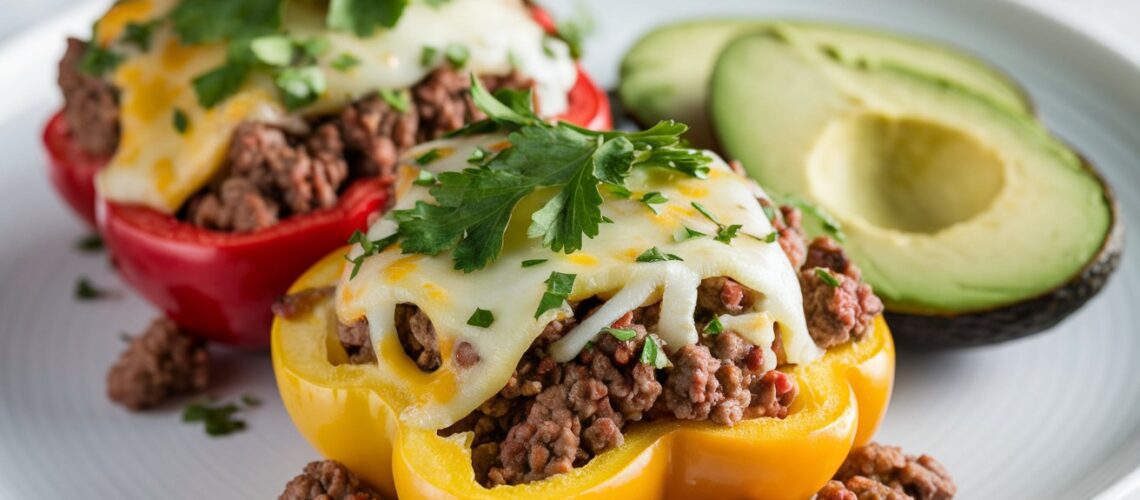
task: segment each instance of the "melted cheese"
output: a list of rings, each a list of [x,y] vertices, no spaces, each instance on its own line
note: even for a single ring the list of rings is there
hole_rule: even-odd
[[[199,106],[191,81],[225,62],[225,48],[221,45],[182,46],[166,23],[153,34],[151,50],[141,53],[126,46],[118,49],[131,56],[111,77],[121,92],[121,145],[109,166],[100,173],[96,184],[102,196],[118,202],[143,204],[172,214],[219,171],[234,129],[244,120],[280,122],[287,118],[270,76],[258,70],[237,94],[209,111]],[[397,26],[368,38],[326,30],[321,2],[289,2],[285,15],[285,32],[298,39],[320,36],[329,40],[330,48],[319,60],[327,80],[327,91],[303,113],[312,114],[334,112],[356,99],[379,89],[405,89],[419,81],[435,68],[421,66],[420,59],[425,45],[439,49],[438,64],[444,64],[443,50],[450,45],[461,45],[470,51],[466,67],[480,74],[507,74],[514,67],[535,81],[539,109],[547,116],[559,115],[567,108],[567,94],[576,81],[576,67],[565,44],[547,37],[521,0],[452,0],[434,8],[421,0],[409,4]],[[104,44],[119,39],[126,24],[160,17],[177,5],[177,0],[126,0],[113,6],[99,22],[95,39]],[[328,66],[342,53],[354,54],[362,63],[344,73]],[[182,135],[175,130],[172,117],[176,108],[186,113],[191,127]]]
[[[639,201],[608,198],[601,211],[615,223],[602,225],[599,236],[585,240],[583,249],[570,255],[552,252],[525,235],[531,214],[551,193],[537,193],[520,202],[509,224],[501,257],[487,268],[467,274],[454,270],[450,252],[437,256],[405,255],[395,246],[365,260],[356,278],[342,277],[337,296],[337,313],[343,321],[368,318],[374,346],[398,345],[393,313],[398,303],[416,304],[432,319],[442,348],[442,366],[434,373],[408,376],[410,361],[400,349],[380,349],[378,373],[410,393],[415,403],[403,410],[402,418],[410,424],[436,429],[455,422],[495,394],[505,385],[523,354],[548,322],[571,315],[568,305],[534,316],[552,270],[577,275],[570,301],[597,296],[609,299],[549,349],[560,362],[571,359],[601,330],[634,308],[662,301],[658,334],[670,352],[699,340],[693,317],[700,280],[725,275],[762,294],[753,309],[740,316],[720,318],[724,324],[764,349],[767,368],[774,367],[775,357],[770,348],[776,334],[781,334],[789,363],[809,363],[821,354],[807,333],[797,275],[779,245],[748,236],[764,237],[773,230],[756,198],[764,195],[754,183],[732,172],[720,158],[715,158],[709,180],[692,179],[658,170],[636,169],[626,184],[636,192],[659,191],[669,199],[655,214]],[[412,159],[434,147],[453,147],[455,153],[426,167],[434,172],[459,170],[470,166],[465,161],[476,146],[495,144],[502,137],[474,137],[419,146],[405,157]],[[701,203],[723,223],[744,225],[731,245],[706,237],[677,242],[675,234],[685,226],[712,235],[717,227],[691,207],[693,201]],[[405,158],[397,185],[396,209],[410,208],[419,200],[431,201],[427,188],[412,184],[419,170]],[[448,351],[463,342],[471,343],[481,360],[469,369],[458,366]],[[684,261],[637,263],[637,255],[652,247],[680,256]],[[488,329],[471,326],[466,321],[477,308],[491,310],[496,320]],[[370,227],[369,236],[377,240],[394,232],[396,224],[386,217]],[[520,262],[531,259],[550,259],[541,265],[523,268]]]

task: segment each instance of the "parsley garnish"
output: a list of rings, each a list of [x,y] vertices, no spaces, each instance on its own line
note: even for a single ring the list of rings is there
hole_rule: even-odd
[[[402,113],[408,112],[410,108],[409,92],[406,90],[400,90],[380,89],[379,94],[383,101],[396,111]]]
[[[572,291],[576,275],[572,274],[566,274],[553,271],[546,281],[547,289],[542,298],[535,314],[536,319],[549,310],[560,308]]]
[[[494,319],[493,313],[488,310],[477,308],[468,320],[466,324],[473,326],[484,328],[488,327],[493,323]]]
[[[766,217],[769,221],[775,223],[777,215],[777,210],[773,205],[769,204],[762,203],[761,207]]]
[[[189,120],[185,112],[180,108],[175,108],[172,117],[172,123],[175,129],[179,134],[183,134],[188,130],[189,124]]]
[[[275,83],[283,94],[285,106],[289,110],[295,110],[315,102],[325,90],[327,85],[324,74],[319,67],[314,65],[301,67],[289,67],[282,70],[277,76]]]
[[[100,288],[95,285],[85,276],[82,276],[77,279],[74,290],[74,296],[77,300],[86,301],[96,300],[112,296],[111,292]]]
[[[209,109],[229,98],[239,90],[253,69],[254,57],[248,43],[243,44],[232,44],[229,49],[226,61],[221,65],[195,78],[192,82],[199,104],[203,107]]]
[[[571,253],[581,248],[583,239],[597,236],[602,222],[600,184],[622,185],[634,167],[653,167],[669,169],[700,178],[707,176],[709,158],[698,151],[677,148],[679,137],[688,127],[672,122],[662,122],[648,130],[640,132],[595,132],[564,123],[548,124],[533,113],[529,92],[500,93],[498,99],[490,94],[476,78],[472,77],[472,97],[475,104],[491,118],[458,132],[508,130],[510,146],[497,154],[482,168],[469,168],[459,172],[443,172],[438,177],[439,184],[430,190],[436,204],[420,201],[412,208],[394,211],[404,252],[434,255],[452,249],[455,268],[468,272],[481,269],[497,258],[502,249],[504,233],[513,211],[520,200],[538,189],[556,188],[554,196],[532,215],[527,234],[555,252]]]
[[[704,333],[710,336],[714,336],[720,334],[725,330],[723,325],[717,316],[713,316],[711,320],[708,322],[703,330]]]
[[[82,73],[92,76],[101,76],[113,70],[124,60],[123,56],[108,49],[104,48],[93,42],[89,42],[83,57],[79,64],[79,68]]]
[[[341,54],[336,58],[330,62],[330,66],[334,69],[341,72],[346,72],[352,68],[358,66],[361,62],[357,57],[350,53],[345,52]]]
[[[528,260],[521,261],[521,268],[527,268],[532,267],[543,264],[543,263],[548,262],[548,259],[532,259]]]
[[[662,369],[668,366],[669,362],[667,357],[661,348],[655,335],[651,335],[646,338],[640,357],[640,363],[653,366],[658,369]]]
[[[684,227],[674,235],[674,239],[676,242],[680,242],[701,237],[707,236],[706,234],[695,230],[690,228],[686,226],[682,226]]]
[[[283,0],[183,0],[170,13],[174,29],[184,44],[196,44],[239,39],[247,39],[276,32],[282,25]]]
[[[779,234],[776,230],[769,233],[769,234],[762,238],[756,238],[767,243],[774,243],[778,240]]]
[[[433,186],[436,182],[436,178],[434,174],[426,170],[421,169],[418,174],[416,179],[412,184],[423,186]]]
[[[153,30],[163,21],[159,20],[153,20],[148,22],[140,23],[131,22],[126,24],[122,37],[123,42],[129,44],[134,45],[144,52],[150,49]]]
[[[743,226],[739,224],[727,225],[723,224],[701,204],[697,202],[690,203],[694,208],[717,226],[717,232],[714,239],[723,243],[728,244],[736,237],[738,232]]]
[[[255,38],[250,44],[250,48],[258,61],[271,66],[276,66],[280,67],[287,66],[293,62],[294,54],[294,43],[290,38],[280,35],[272,35]]]
[[[351,258],[347,253],[344,258],[354,265],[350,274],[350,279],[355,278],[366,258],[379,253],[396,243],[399,235],[395,234],[378,240],[369,240],[366,234],[357,229],[350,237],[348,241],[349,244],[359,244],[364,252],[355,258]]]
[[[657,215],[658,211],[653,205],[665,203],[668,199],[665,195],[659,192],[649,192],[642,196],[643,197],[639,200]]]
[[[630,199],[632,196],[632,192],[625,186],[621,184],[605,183],[604,185],[609,193],[613,196],[622,199]]]
[[[442,157],[442,154],[438,148],[434,148],[429,150],[423,154],[419,156],[414,160],[418,165],[423,166],[429,165]]]
[[[834,276],[830,270],[822,267],[817,267],[814,271],[817,277],[819,277],[824,283],[833,288],[836,288],[840,286],[839,280]]]
[[[477,147],[471,154],[467,159],[467,163],[475,165],[481,165],[487,160],[491,153],[481,147]]]
[[[317,37],[308,38],[299,44],[305,56],[314,59],[319,57],[328,51],[331,45],[330,41],[324,37],[317,36]]]
[[[410,0],[330,0],[326,22],[329,28],[342,31],[351,31],[360,37],[367,37],[372,35],[378,26],[389,28],[395,26]]]
[[[677,255],[664,253],[656,247],[652,247],[644,252],[636,258],[637,262],[645,263],[667,261],[682,261],[683,259]]]
[[[787,196],[784,200],[788,203],[795,206],[814,218],[818,219],[823,230],[830,236],[841,243],[846,241],[846,236],[839,223],[831,214],[817,205],[797,196]]]
[[[425,68],[434,65],[439,53],[438,49],[432,46],[425,45],[421,50],[420,65]]]
[[[96,253],[102,251],[104,248],[104,242],[101,236],[97,233],[91,233],[76,241],[75,246],[76,249],[84,253]]]
[[[545,56],[552,59],[556,57],[557,55],[551,43],[559,39],[549,35],[545,35],[542,40],[542,48]]]
[[[213,404],[209,401],[201,401],[189,404],[183,409],[182,420],[187,423],[196,422],[203,422],[207,434],[214,437],[227,435],[247,428],[245,421],[233,417],[242,409],[236,403]],[[241,400],[246,408],[257,407],[261,402],[256,397],[247,394],[242,396]]]
[[[445,57],[451,65],[457,69],[460,69],[464,67],[469,58],[469,52],[466,46],[458,44],[450,44],[445,50]]]
[[[619,341],[626,341],[635,338],[637,333],[635,330],[627,328],[616,328],[608,327],[602,329],[602,331],[609,334]]]

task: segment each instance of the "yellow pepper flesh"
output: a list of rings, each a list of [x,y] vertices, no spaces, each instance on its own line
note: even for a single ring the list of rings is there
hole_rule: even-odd
[[[665,420],[634,424],[627,429],[624,445],[601,454],[574,471],[529,484],[485,489],[475,481],[470,459],[469,432],[441,438],[434,430],[416,428],[399,421],[399,410],[412,403],[400,395],[408,389],[387,387],[377,379],[375,365],[344,364],[345,354],[337,339],[334,307],[331,297],[298,318],[275,320],[272,335],[272,357],[281,397],[298,430],[326,457],[340,461],[383,493],[401,498],[695,498],[808,498],[832,476],[852,446],[869,441],[885,414],[894,376],[894,345],[884,319],[876,318],[874,331],[863,340],[829,350],[825,356],[811,365],[792,367],[786,372],[795,379],[800,391],[786,419],[763,418],[743,421],[731,428],[703,422]],[[291,292],[335,285],[343,267],[343,253],[337,252],[318,263],[295,284]]]

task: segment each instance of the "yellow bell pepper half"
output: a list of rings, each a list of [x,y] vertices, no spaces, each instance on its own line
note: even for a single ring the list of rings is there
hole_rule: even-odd
[[[876,318],[874,331],[861,341],[829,350],[823,358],[809,365],[793,367],[787,372],[796,379],[800,391],[786,419],[762,418],[744,421],[731,428],[703,422],[665,420],[634,424],[628,428],[623,445],[599,455],[581,468],[534,483],[485,489],[475,481],[470,459],[470,432],[441,438],[434,430],[415,428],[399,420],[402,410],[415,403],[407,394],[432,381],[412,380],[400,387],[387,387],[377,375],[380,369],[407,370],[412,363],[402,355],[386,358],[382,347],[378,366],[344,364],[345,354],[337,339],[334,307],[331,297],[299,317],[275,320],[272,333],[272,359],[282,400],[299,431],[325,456],[343,463],[384,494],[401,498],[620,498],[624,500],[659,498],[810,498],[835,472],[852,446],[866,443],[878,428],[888,403],[894,376],[894,344],[883,318]],[[343,265],[342,251],[323,259],[298,280],[291,292],[335,285]]]

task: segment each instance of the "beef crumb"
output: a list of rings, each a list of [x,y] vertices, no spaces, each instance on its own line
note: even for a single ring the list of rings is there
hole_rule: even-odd
[[[355,474],[342,464],[331,460],[312,462],[306,465],[302,473],[298,475],[288,482],[284,491],[278,496],[279,500],[384,500],[383,496],[361,481]]]
[[[956,486],[945,468],[935,459],[927,455],[915,456],[905,455],[900,448],[871,443],[853,449],[834,477],[815,497],[821,500],[850,500],[871,498],[897,500],[949,500],[956,494]]]
[[[348,363],[353,364],[369,364],[377,362],[377,358],[371,342],[371,336],[368,322],[365,317],[349,323],[338,322],[337,332],[339,341],[348,355]]]
[[[143,333],[133,338],[127,348],[109,371],[107,377],[108,398],[132,410],[140,410],[157,405],[169,397],[202,391],[206,388],[209,378],[209,357],[205,341],[190,336],[169,319],[164,317],[153,321]]]
[[[63,113],[75,144],[83,151],[99,157],[110,157],[118,147],[120,128],[119,122],[120,114],[117,91],[108,81],[80,72],[80,65],[87,51],[87,42],[69,37],[65,54],[59,63],[58,84],[64,97],[64,106]]]
[[[805,311],[810,335],[819,347],[826,348],[862,338],[871,330],[874,317],[882,312],[884,307],[869,285],[861,281],[861,274],[858,268],[834,241],[826,237],[815,238],[808,249],[808,256],[799,276]],[[817,269],[826,269],[839,285],[833,286],[819,276]]]
[[[271,307],[272,312],[277,316],[286,319],[294,319],[302,316],[308,313],[320,302],[333,296],[335,292],[335,286],[324,287],[308,288],[296,293],[286,295],[278,299]]]
[[[439,368],[441,364],[441,356],[437,342],[435,328],[430,318],[417,306],[410,304],[398,304],[395,310],[395,326],[398,338],[405,352],[422,371],[431,372]]]

